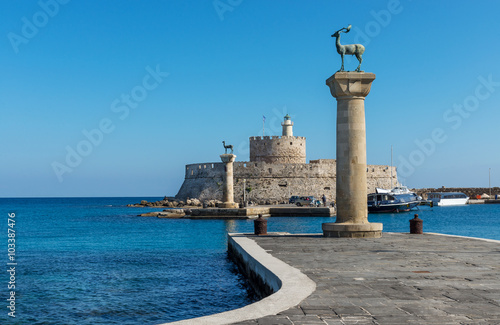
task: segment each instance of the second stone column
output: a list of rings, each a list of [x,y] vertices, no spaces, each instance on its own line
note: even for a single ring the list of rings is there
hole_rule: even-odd
[[[237,155],[231,154],[222,154],[220,157],[224,165],[225,172],[223,178],[223,200],[222,198],[223,203],[219,204],[219,207],[224,208],[237,208],[240,206],[234,202],[233,174],[233,164]]]

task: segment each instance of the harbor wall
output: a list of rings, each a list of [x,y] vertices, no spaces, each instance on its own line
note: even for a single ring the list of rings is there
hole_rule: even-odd
[[[490,195],[490,188],[470,188],[456,187],[452,188],[442,187],[440,188],[430,188],[414,189],[414,191],[425,199],[427,199],[427,194],[431,192],[459,192],[463,193],[472,199],[475,199],[478,195],[481,196],[484,194]],[[500,187],[491,187],[491,195],[494,199],[496,194],[500,197]]]
[[[285,164],[275,163],[267,163],[262,161],[242,162],[235,162],[233,171],[234,183],[234,196],[235,202],[243,202],[243,190],[246,189],[246,196],[248,200],[261,204],[272,204],[287,201],[291,195],[306,196],[314,196],[320,199],[324,193],[329,201],[336,200],[336,160],[330,159],[313,160],[308,163],[289,163]],[[185,172],[185,180],[176,196],[177,199],[196,198],[203,200],[221,200],[224,168],[223,163],[203,163],[186,165]],[[367,189],[369,193],[374,192],[376,187],[389,188],[397,183],[396,167],[392,167],[392,184],[391,180],[391,166],[367,165]]]
[[[281,280],[273,273],[266,268],[239,245],[229,233],[228,235],[228,255],[238,267],[240,271],[245,277],[257,295],[261,298],[267,297],[276,292],[281,288],[282,284]]]

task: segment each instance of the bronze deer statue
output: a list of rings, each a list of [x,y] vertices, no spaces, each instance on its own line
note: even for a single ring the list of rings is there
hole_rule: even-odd
[[[233,151],[233,145],[227,145],[226,146],[225,141],[222,141],[225,151],[225,154],[227,154],[227,149],[229,149],[232,151],[230,152],[232,155]]]
[[[348,33],[351,28],[350,24],[348,27],[340,29],[330,36],[332,37],[336,37],[336,46],[337,52],[341,55],[342,63],[340,71],[344,71],[344,55],[355,55],[359,62],[358,68],[354,71],[360,72],[360,69],[362,61],[362,55],[365,51],[365,47],[361,44],[357,44],[341,45],[340,42],[340,33],[345,32],[343,33]]]

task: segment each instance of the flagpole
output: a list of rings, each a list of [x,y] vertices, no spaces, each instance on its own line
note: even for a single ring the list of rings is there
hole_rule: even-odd
[[[265,116],[263,116],[263,136],[264,138],[265,130]]]

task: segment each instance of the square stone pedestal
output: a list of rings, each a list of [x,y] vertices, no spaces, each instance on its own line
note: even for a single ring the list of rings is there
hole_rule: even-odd
[[[238,203],[230,202],[222,202],[224,203],[219,203],[218,206],[220,208],[239,208],[239,204]]]
[[[349,223],[323,223],[322,228],[324,237],[349,238],[379,238],[382,236],[383,224],[381,223],[365,223],[361,224]]]

